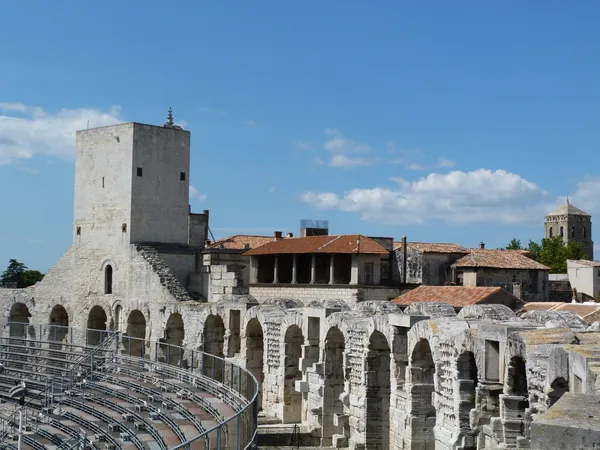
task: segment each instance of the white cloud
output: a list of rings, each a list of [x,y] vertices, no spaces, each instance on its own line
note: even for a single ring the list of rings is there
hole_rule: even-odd
[[[246,120],[245,123],[246,125],[251,126],[256,126],[256,123],[252,120]]]
[[[33,107],[18,103],[0,103],[0,166],[14,163],[18,161],[27,160],[39,155],[69,159],[74,158],[75,144],[75,131],[89,127],[97,127],[116,124],[122,122],[119,107],[114,107],[107,111],[90,108],[76,109],[63,109],[56,112],[47,112],[39,107]]]
[[[223,116],[226,115],[226,112],[222,110],[218,109],[211,108],[204,106],[202,106],[198,109],[202,112],[210,114],[214,114]]]
[[[411,170],[418,171],[427,170],[427,167],[422,164],[417,162],[418,163],[413,163],[407,164],[407,166],[406,167]]]
[[[301,200],[319,209],[335,209],[343,211],[359,213],[364,220],[390,224],[417,224],[432,220],[439,220],[459,224],[480,222],[497,223],[513,223],[539,221],[540,214],[544,215],[546,192],[535,184],[524,179],[518,175],[501,170],[492,171],[484,169],[479,169],[471,172],[454,171],[447,174],[432,173],[415,181],[409,181],[399,178],[393,180],[398,184],[394,188],[384,187],[376,187],[369,189],[354,189],[341,195],[330,192],[317,193],[307,192],[302,195]]]
[[[191,200],[195,200],[200,202],[205,200],[207,199],[207,195],[200,192],[195,188],[191,185],[189,187],[189,196]]]
[[[455,166],[455,162],[446,158],[443,158],[443,157],[439,159],[437,168],[450,168]]]
[[[593,215],[596,214],[600,214],[600,198],[599,194],[600,190],[600,177],[592,177],[588,176],[577,182],[577,187],[575,192],[571,195],[569,197],[570,202],[574,205],[588,213]],[[560,202],[561,203],[565,201],[565,197],[561,197]]]
[[[368,145],[356,142],[346,138],[338,131],[334,129],[326,129],[324,132],[325,135],[330,136],[328,140],[324,143],[324,148],[328,151],[335,153],[346,154],[369,152],[371,150]]]
[[[330,166],[334,167],[347,168],[351,168],[361,166],[368,166],[372,164],[372,162],[365,158],[349,157],[342,154],[338,154],[333,156],[329,164]]]
[[[41,172],[37,169],[25,166],[18,166],[17,168],[22,171],[28,173],[32,175],[37,175]]]

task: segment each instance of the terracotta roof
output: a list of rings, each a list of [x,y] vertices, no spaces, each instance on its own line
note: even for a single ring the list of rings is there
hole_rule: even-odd
[[[567,260],[567,265],[569,262],[591,267],[600,267],[600,262],[587,260]]]
[[[453,266],[459,268],[474,268],[478,267],[487,268],[514,269],[529,270],[549,270],[549,268],[524,255],[521,250],[503,250],[481,249],[472,249],[469,254],[464,256],[456,261]]]
[[[468,250],[466,248],[456,244],[446,243],[435,243],[413,242],[407,242],[407,246],[415,249],[424,253],[468,253]],[[402,248],[402,242],[394,242],[394,249]]]
[[[208,248],[219,248],[243,250],[245,249],[245,244],[248,244],[250,249],[256,248],[270,242],[274,242],[274,237],[272,236],[243,235],[236,235],[218,240],[208,246]]]
[[[589,214],[571,204],[568,200],[562,205],[552,212],[547,215],[546,217],[558,215],[577,215],[582,216],[591,217]]]
[[[264,245],[244,253],[244,255],[250,256],[276,254],[308,254],[313,253],[336,254],[388,254],[388,251],[378,243],[365,236],[355,234],[353,235],[327,236],[318,236],[291,238],[287,238],[268,243]]]
[[[507,306],[512,307],[518,303],[519,299],[500,287],[482,287],[460,286],[428,286],[422,285],[396,298],[391,302],[401,305],[407,305],[418,302],[437,303],[441,302],[447,303],[456,308],[482,303],[492,303],[505,304],[508,300]]]

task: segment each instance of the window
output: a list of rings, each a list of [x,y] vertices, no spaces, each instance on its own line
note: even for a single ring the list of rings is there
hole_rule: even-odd
[[[485,378],[489,381],[500,381],[500,346],[498,341],[485,340]]]
[[[81,235],[81,227],[79,226],[77,226],[76,231],[76,233],[78,236]]]
[[[389,261],[382,261],[381,264],[381,279],[384,280],[388,280],[389,278]]]
[[[138,167],[137,170],[137,175],[138,177],[142,177],[143,175],[143,169],[140,167]]]
[[[111,265],[107,265],[105,269],[105,294],[112,294],[112,280],[113,270]]]
[[[127,232],[127,224],[125,223],[123,224],[122,225],[122,232],[125,233]]]
[[[600,269],[598,272],[598,276],[600,277]]]
[[[105,184],[104,180],[105,180],[103,176],[102,178],[102,188],[106,187],[105,186]]]
[[[560,236],[561,238],[564,237],[564,229],[561,225],[560,230]]]
[[[186,173],[184,172],[180,172],[180,181],[185,181],[186,179]]]
[[[549,229],[549,237],[552,238],[553,236],[553,229],[551,226]]]
[[[571,228],[571,238],[575,238],[575,228],[573,225]]]
[[[364,266],[364,284],[373,284],[374,272],[374,263],[372,262],[366,262]]]
[[[587,228],[585,227],[583,227],[583,239],[586,239],[587,237]]]

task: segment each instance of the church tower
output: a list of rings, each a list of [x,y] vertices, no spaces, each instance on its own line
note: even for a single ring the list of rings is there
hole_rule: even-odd
[[[545,217],[545,237],[550,238],[554,236],[561,236],[565,243],[572,241],[581,243],[589,259],[593,261],[592,224],[590,215],[570,203],[567,198],[567,201],[557,209]]]

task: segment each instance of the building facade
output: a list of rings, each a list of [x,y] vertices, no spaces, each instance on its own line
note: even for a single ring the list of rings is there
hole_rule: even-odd
[[[555,236],[561,236],[565,244],[569,242],[577,242],[581,243],[585,251],[588,260],[594,260],[594,247],[592,237],[592,226],[591,215],[576,207],[567,200],[564,204],[546,216],[544,225],[546,238],[551,238]]]

